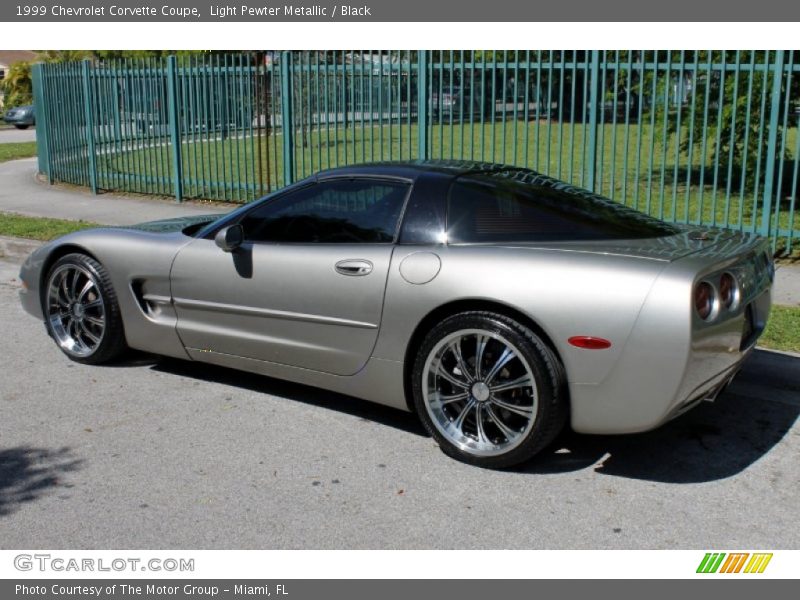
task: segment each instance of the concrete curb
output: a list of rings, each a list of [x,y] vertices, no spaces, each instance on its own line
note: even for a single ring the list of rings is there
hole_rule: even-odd
[[[770,348],[760,346],[756,346],[757,349],[766,352],[774,354],[781,355],[793,358],[800,358],[800,353],[789,351],[778,350]]]
[[[43,242],[21,238],[4,236],[0,236],[0,258],[5,259],[18,259],[27,257],[32,252],[43,244]]]

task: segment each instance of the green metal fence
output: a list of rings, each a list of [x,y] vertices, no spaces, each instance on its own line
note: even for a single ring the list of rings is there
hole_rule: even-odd
[[[33,75],[38,124],[39,168],[50,180],[81,184],[96,191],[113,190],[245,203],[324,168],[366,161],[438,158],[499,162],[525,166],[583,186],[670,221],[721,226],[770,235],[778,248],[789,250],[800,233],[800,223],[795,218],[800,172],[800,51],[333,51],[203,55],[100,63],[36,64]]]

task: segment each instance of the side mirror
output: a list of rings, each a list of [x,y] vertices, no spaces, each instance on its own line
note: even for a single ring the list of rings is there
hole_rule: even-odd
[[[241,224],[234,224],[219,230],[215,237],[215,244],[225,252],[233,252],[244,242],[244,232]]]

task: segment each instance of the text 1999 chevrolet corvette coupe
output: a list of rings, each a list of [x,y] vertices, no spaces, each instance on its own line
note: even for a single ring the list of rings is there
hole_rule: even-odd
[[[578,433],[623,433],[650,430],[718,393],[730,382],[763,330],[769,313],[773,266],[766,241],[754,235],[667,224],[605,198],[528,170],[501,165],[453,162],[411,162],[353,166],[326,171],[220,217],[176,219],[123,228],[99,228],[66,235],[34,251],[21,270],[24,309],[44,321],[48,332],[68,358],[91,365],[115,359],[127,348],[226,366],[308,384],[415,412],[446,454],[478,466],[503,467],[526,461],[553,440],[568,419]]]

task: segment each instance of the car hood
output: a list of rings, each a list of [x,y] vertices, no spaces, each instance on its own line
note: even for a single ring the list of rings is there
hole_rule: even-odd
[[[221,217],[221,214],[211,214],[207,215],[188,216],[147,222],[123,227],[121,228],[156,233],[169,233],[178,232],[193,225],[205,225]]]

